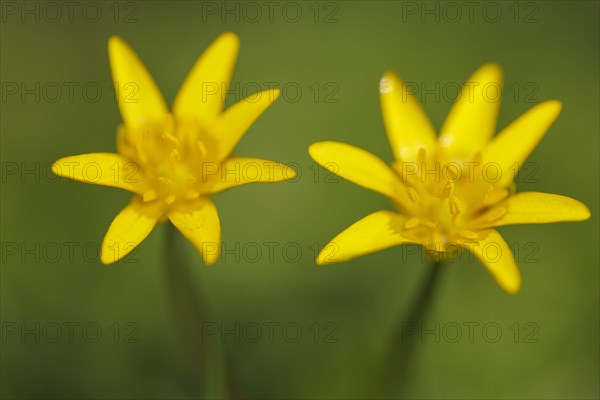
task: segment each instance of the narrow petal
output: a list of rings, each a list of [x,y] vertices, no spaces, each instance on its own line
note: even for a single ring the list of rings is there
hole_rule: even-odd
[[[232,187],[250,183],[270,183],[279,182],[295,178],[296,174],[294,170],[290,167],[276,162],[257,158],[231,157],[220,165],[219,169],[215,169],[205,168],[205,172],[203,176],[206,181],[206,193],[211,194],[219,192]]]
[[[184,206],[180,206],[169,213],[169,219],[188,240],[190,240],[200,253],[205,264],[210,265],[214,263],[218,260],[220,252],[221,232],[220,223],[216,207],[212,201],[206,198],[199,198]]]
[[[518,292],[521,286],[521,276],[511,250],[500,234],[494,230],[487,230],[479,233],[480,240],[477,242],[458,242],[461,246],[467,249],[474,254],[489,271],[502,289],[509,293],[514,294]]]
[[[70,179],[87,183],[120,188],[136,193],[143,193],[144,186],[142,180],[142,175],[137,164],[118,154],[112,153],[91,153],[81,155],[64,157],[56,161],[51,167],[54,174]]]
[[[495,64],[486,64],[477,70],[464,84],[459,98],[452,107],[442,127],[439,141],[442,148],[446,149],[454,158],[466,160],[482,149],[492,136],[495,130],[501,100],[502,72],[499,66]]]
[[[100,258],[102,263],[109,264],[116,262],[126,256],[148,236],[158,221],[164,211],[161,203],[157,202],[147,203],[143,202],[139,196],[134,196],[130,203],[118,214],[111,224],[104,238],[101,248],[101,253]]]
[[[230,107],[222,114],[211,129],[213,135],[216,142],[216,154],[213,156],[216,160],[221,161],[228,157],[245,133],[258,118],[279,96],[279,89],[261,91],[249,96]]]
[[[346,261],[354,258],[381,250],[404,243],[414,243],[414,241],[406,237],[402,232],[403,228],[404,220],[399,214],[389,211],[383,210],[370,214],[352,225],[339,234],[328,243],[321,251],[316,260],[316,264],[328,264]]]
[[[112,74],[117,93],[117,98],[121,115],[127,127],[134,130],[141,130],[144,126],[162,123],[168,111],[164,98],[150,74],[137,55],[124,40],[113,35],[109,40],[109,57]]]
[[[339,142],[327,141],[313,143],[309,148],[309,152],[312,158],[318,163],[331,172],[365,188],[378,192],[393,199],[397,197],[401,181],[392,169],[383,161],[374,155],[360,148]]]
[[[534,192],[521,192],[510,197],[495,208],[502,208],[506,210],[504,214],[500,213],[495,213],[500,217],[495,219],[491,218],[486,219],[486,215],[482,216],[481,225],[483,227],[501,226],[519,224],[537,224],[561,222],[574,221],[582,221],[588,219],[591,215],[589,209],[582,203],[577,200],[562,195]],[[492,209],[487,215],[494,215],[496,209]]]
[[[499,181],[494,184],[501,186],[507,186],[514,180],[516,173],[543,137],[560,113],[563,105],[558,101],[546,101],[530,109],[498,134],[484,149],[482,153],[482,166],[490,163],[494,163],[498,164],[502,174]]]
[[[380,81],[380,97],[383,117],[387,133],[396,159],[405,162],[417,162],[419,149],[425,149],[427,154],[432,154],[436,145],[436,134],[431,122],[418,101],[406,84],[395,74],[391,72],[387,72]]]
[[[195,64],[185,80],[175,100],[173,108],[176,119],[185,120],[196,120],[208,123],[212,122],[222,110],[238,52],[239,48],[239,39],[235,34],[227,32],[221,35],[206,49]]]

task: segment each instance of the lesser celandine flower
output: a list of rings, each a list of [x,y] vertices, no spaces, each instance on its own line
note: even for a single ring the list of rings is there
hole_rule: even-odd
[[[333,239],[319,254],[316,263],[323,264],[343,261],[403,243],[423,244],[428,254],[443,260],[462,247],[469,250],[484,264],[504,290],[513,294],[520,289],[521,278],[511,250],[494,227],[516,224],[530,224],[586,220],[590,215],[588,208],[578,201],[561,195],[533,192],[514,193],[514,175],[561,112],[561,102],[545,101],[529,110],[493,138],[500,102],[499,90],[503,74],[497,65],[487,64],[477,70],[464,86],[460,97],[453,106],[437,139],[433,126],[420,105],[405,83],[391,71],[385,74],[380,83],[380,96],[385,125],[395,158],[391,166],[365,150],[338,142],[318,142],[309,147],[311,157],[322,165],[335,162],[339,176],[389,197],[398,211],[377,211],[356,222]]]
[[[120,188],[133,192],[132,200],[117,216],[109,227],[101,247],[101,261],[106,264],[115,262],[126,255],[146,237],[157,223],[169,219],[195,246],[201,253],[206,264],[214,263],[219,256],[220,224],[216,208],[208,196],[237,185],[253,182],[274,182],[294,178],[295,172],[281,164],[265,160],[232,156],[232,151],[245,132],[279,95],[278,89],[268,90],[254,94],[223,111],[225,98],[239,48],[239,41],[236,35],[227,32],[215,40],[195,64],[177,95],[171,113],[151,76],[133,50],[119,37],[111,37],[109,41],[109,56],[113,78],[118,89],[118,103],[123,122],[117,133],[117,153],[94,153],[62,158],[53,165],[53,171],[58,175],[85,182]]]

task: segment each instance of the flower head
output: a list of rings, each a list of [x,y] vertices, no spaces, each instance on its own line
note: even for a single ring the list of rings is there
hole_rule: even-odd
[[[232,151],[245,132],[254,122],[278,97],[279,91],[275,89],[255,93],[223,111],[225,97],[239,48],[239,40],[235,34],[225,33],[215,40],[199,59],[187,77],[175,100],[171,113],[151,76],[133,50],[119,37],[111,37],[109,41],[109,56],[119,107],[123,122],[117,132],[117,153],[94,153],[62,158],[55,162],[52,168],[57,175],[84,182],[121,188],[133,192],[132,200],[117,216],[108,229],[101,248],[101,261],[106,264],[115,262],[125,256],[147,237],[157,223],[169,219],[199,250],[208,265],[218,260],[220,245],[220,224],[216,208],[208,196],[237,185],[259,182],[275,182],[294,178],[295,172],[282,164],[266,160],[233,156]]]
[[[494,228],[503,225],[585,220],[591,215],[587,207],[578,201],[561,195],[533,192],[515,193],[513,181],[518,170],[560,113],[561,103],[557,101],[546,101],[529,110],[493,138],[500,102],[499,92],[487,89],[501,86],[502,76],[500,67],[488,63],[475,72],[462,89],[460,97],[453,106],[437,138],[431,122],[405,83],[391,71],[385,74],[380,83],[380,96],[385,125],[395,158],[391,167],[367,151],[340,142],[319,142],[310,146],[309,151],[313,159],[322,165],[336,163],[337,174],[357,184],[390,197],[398,211],[378,211],[363,218],[332,239],[317,257],[317,263],[324,264],[343,261],[403,243],[423,244],[429,256],[439,259],[450,258],[460,247],[471,251],[489,270],[502,288],[511,293],[517,292],[521,284],[520,274],[509,246]]]

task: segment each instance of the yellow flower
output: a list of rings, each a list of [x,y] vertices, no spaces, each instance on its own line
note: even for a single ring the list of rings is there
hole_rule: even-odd
[[[514,193],[514,179],[516,172],[560,113],[561,103],[557,101],[546,101],[532,108],[493,138],[500,101],[498,94],[502,79],[500,67],[488,63],[475,72],[462,89],[460,97],[453,106],[437,139],[433,126],[419,103],[403,81],[390,71],[380,81],[380,96],[385,125],[395,158],[391,168],[383,161],[365,150],[339,142],[319,142],[310,146],[309,151],[313,159],[322,165],[334,162],[339,176],[390,198],[398,211],[378,211],[363,218],[335,237],[318,255],[316,262],[320,264],[339,262],[404,243],[416,243],[424,246],[428,255],[438,259],[447,259],[461,249],[469,250],[484,264],[502,288],[510,293],[517,293],[521,284],[520,274],[509,246],[494,228],[498,226],[586,220],[590,215],[588,208],[578,201],[565,196],[535,192]]]
[[[284,165],[266,160],[233,156],[232,150],[250,126],[278,98],[279,90],[266,90],[252,95],[223,111],[224,103],[239,47],[239,40],[234,33],[225,33],[216,39],[196,62],[175,99],[171,114],[162,95],[148,71],[133,50],[119,37],[111,37],[109,41],[109,56],[113,78],[117,87],[118,104],[124,123],[117,131],[117,153],[93,153],[61,158],[53,166],[53,172],[57,175],[84,182],[120,188],[133,192],[132,200],[114,219],[107,232],[101,247],[101,261],[106,264],[115,262],[125,256],[147,237],[157,223],[168,219],[199,249],[205,263],[212,264],[218,259],[220,247],[220,224],[216,208],[208,196],[237,185],[258,182],[275,182],[294,178],[295,172]]]

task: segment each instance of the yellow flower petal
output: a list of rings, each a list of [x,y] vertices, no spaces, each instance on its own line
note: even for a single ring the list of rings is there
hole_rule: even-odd
[[[517,224],[539,224],[572,221],[582,221],[588,219],[591,215],[589,209],[582,203],[577,200],[562,195],[534,192],[521,192],[510,197],[503,203],[497,207],[506,208],[506,212],[497,219],[485,220],[484,214],[481,226],[501,226]],[[492,209],[490,213],[495,212]]]
[[[418,162],[417,156],[420,148],[425,149],[428,155],[432,154],[436,145],[436,134],[431,122],[418,101],[403,81],[395,73],[387,72],[380,81],[380,98],[385,127],[396,159],[405,162]]]
[[[331,172],[365,188],[372,190],[394,199],[398,198],[398,192],[402,183],[400,179],[386,163],[374,155],[360,148],[339,142],[327,141],[313,143],[309,148],[309,152],[312,158],[318,163]]]
[[[354,258],[381,250],[404,243],[413,243],[415,242],[403,235],[404,220],[401,215],[390,211],[385,210],[383,211],[378,211],[367,216],[350,226],[330,241],[320,252],[316,260],[316,264],[328,264],[346,261]]]
[[[173,111],[178,120],[197,120],[206,123],[212,122],[218,115],[222,111],[229,84],[239,49],[239,39],[235,34],[227,32],[221,35],[204,51],[186,78],[174,102]]]
[[[169,219],[189,241],[190,240],[201,254],[204,262],[208,265],[215,263],[219,259],[221,236],[221,232],[220,223],[216,207],[212,201],[206,198],[199,198],[188,203],[190,204],[181,205],[169,213]]]
[[[205,172],[202,178],[206,180],[206,194],[213,194],[235,186],[251,183],[270,183],[279,182],[295,178],[296,174],[292,168],[282,164],[273,161],[255,158],[237,157],[231,157],[220,165],[219,170],[215,164],[214,169],[205,167]]]
[[[249,96],[228,108],[219,118],[211,129],[217,144],[215,151],[211,156],[214,160],[221,161],[230,155],[234,148],[245,133],[258,118],[278,97],[280,93],[278,89],[262,91]]]
[[[112,74],[116,87],[118,104],[121,114],[126,126],[135,131],[141,129],[145,126],[162,123],[168,111],[164,98],[150,74],[136,54],[123,39],[113,36],[109,39],[109,57]]]
[[[127,255],[149,235],[164,211],[162,204],[158,202],[148,203],[144,203],[139,196],[134,196],[131,201],[115,218],[111,224],[104,238],[101,248],[100,261],[105,264],[111,264],[121,259]]]
[[[495,64],[486,64],[477,70],[465,83],[461,91],[460,97],[453,105],[442,127],[439,141],[440,145],[456,158],[465,160],[470,158],[474,154],[482,149],[492,136],[495,130],[501,100],[502,72],[499,66]]]
[[[558,116],[562,108],[562,104],[558,101],[547,101],[533,107],[504,129],[485,147],[482,153],[482,166],[491,163],[497,163],[502,173],[500,180],[494,184],[500,186],[507,186],[514,180],[516,173],[534,149]]]
[[[459,241],[459,244],[474,254],[489,271],[502,289],[509,293],[514,294],[518,292],[521,286],[521,276],[515,261],[511,250],[500,234],[494,230],[478,232],[481,239],[477,242],[473,242]]]
[[[59,176],[82,182],[120,188],[136,193],[143,193],[144,187],[142,180],[142,175],[137,165],[125,158],[115,153],[91,153],[87,154],[65,157],[58,160],[52,165],[53,173]]]

